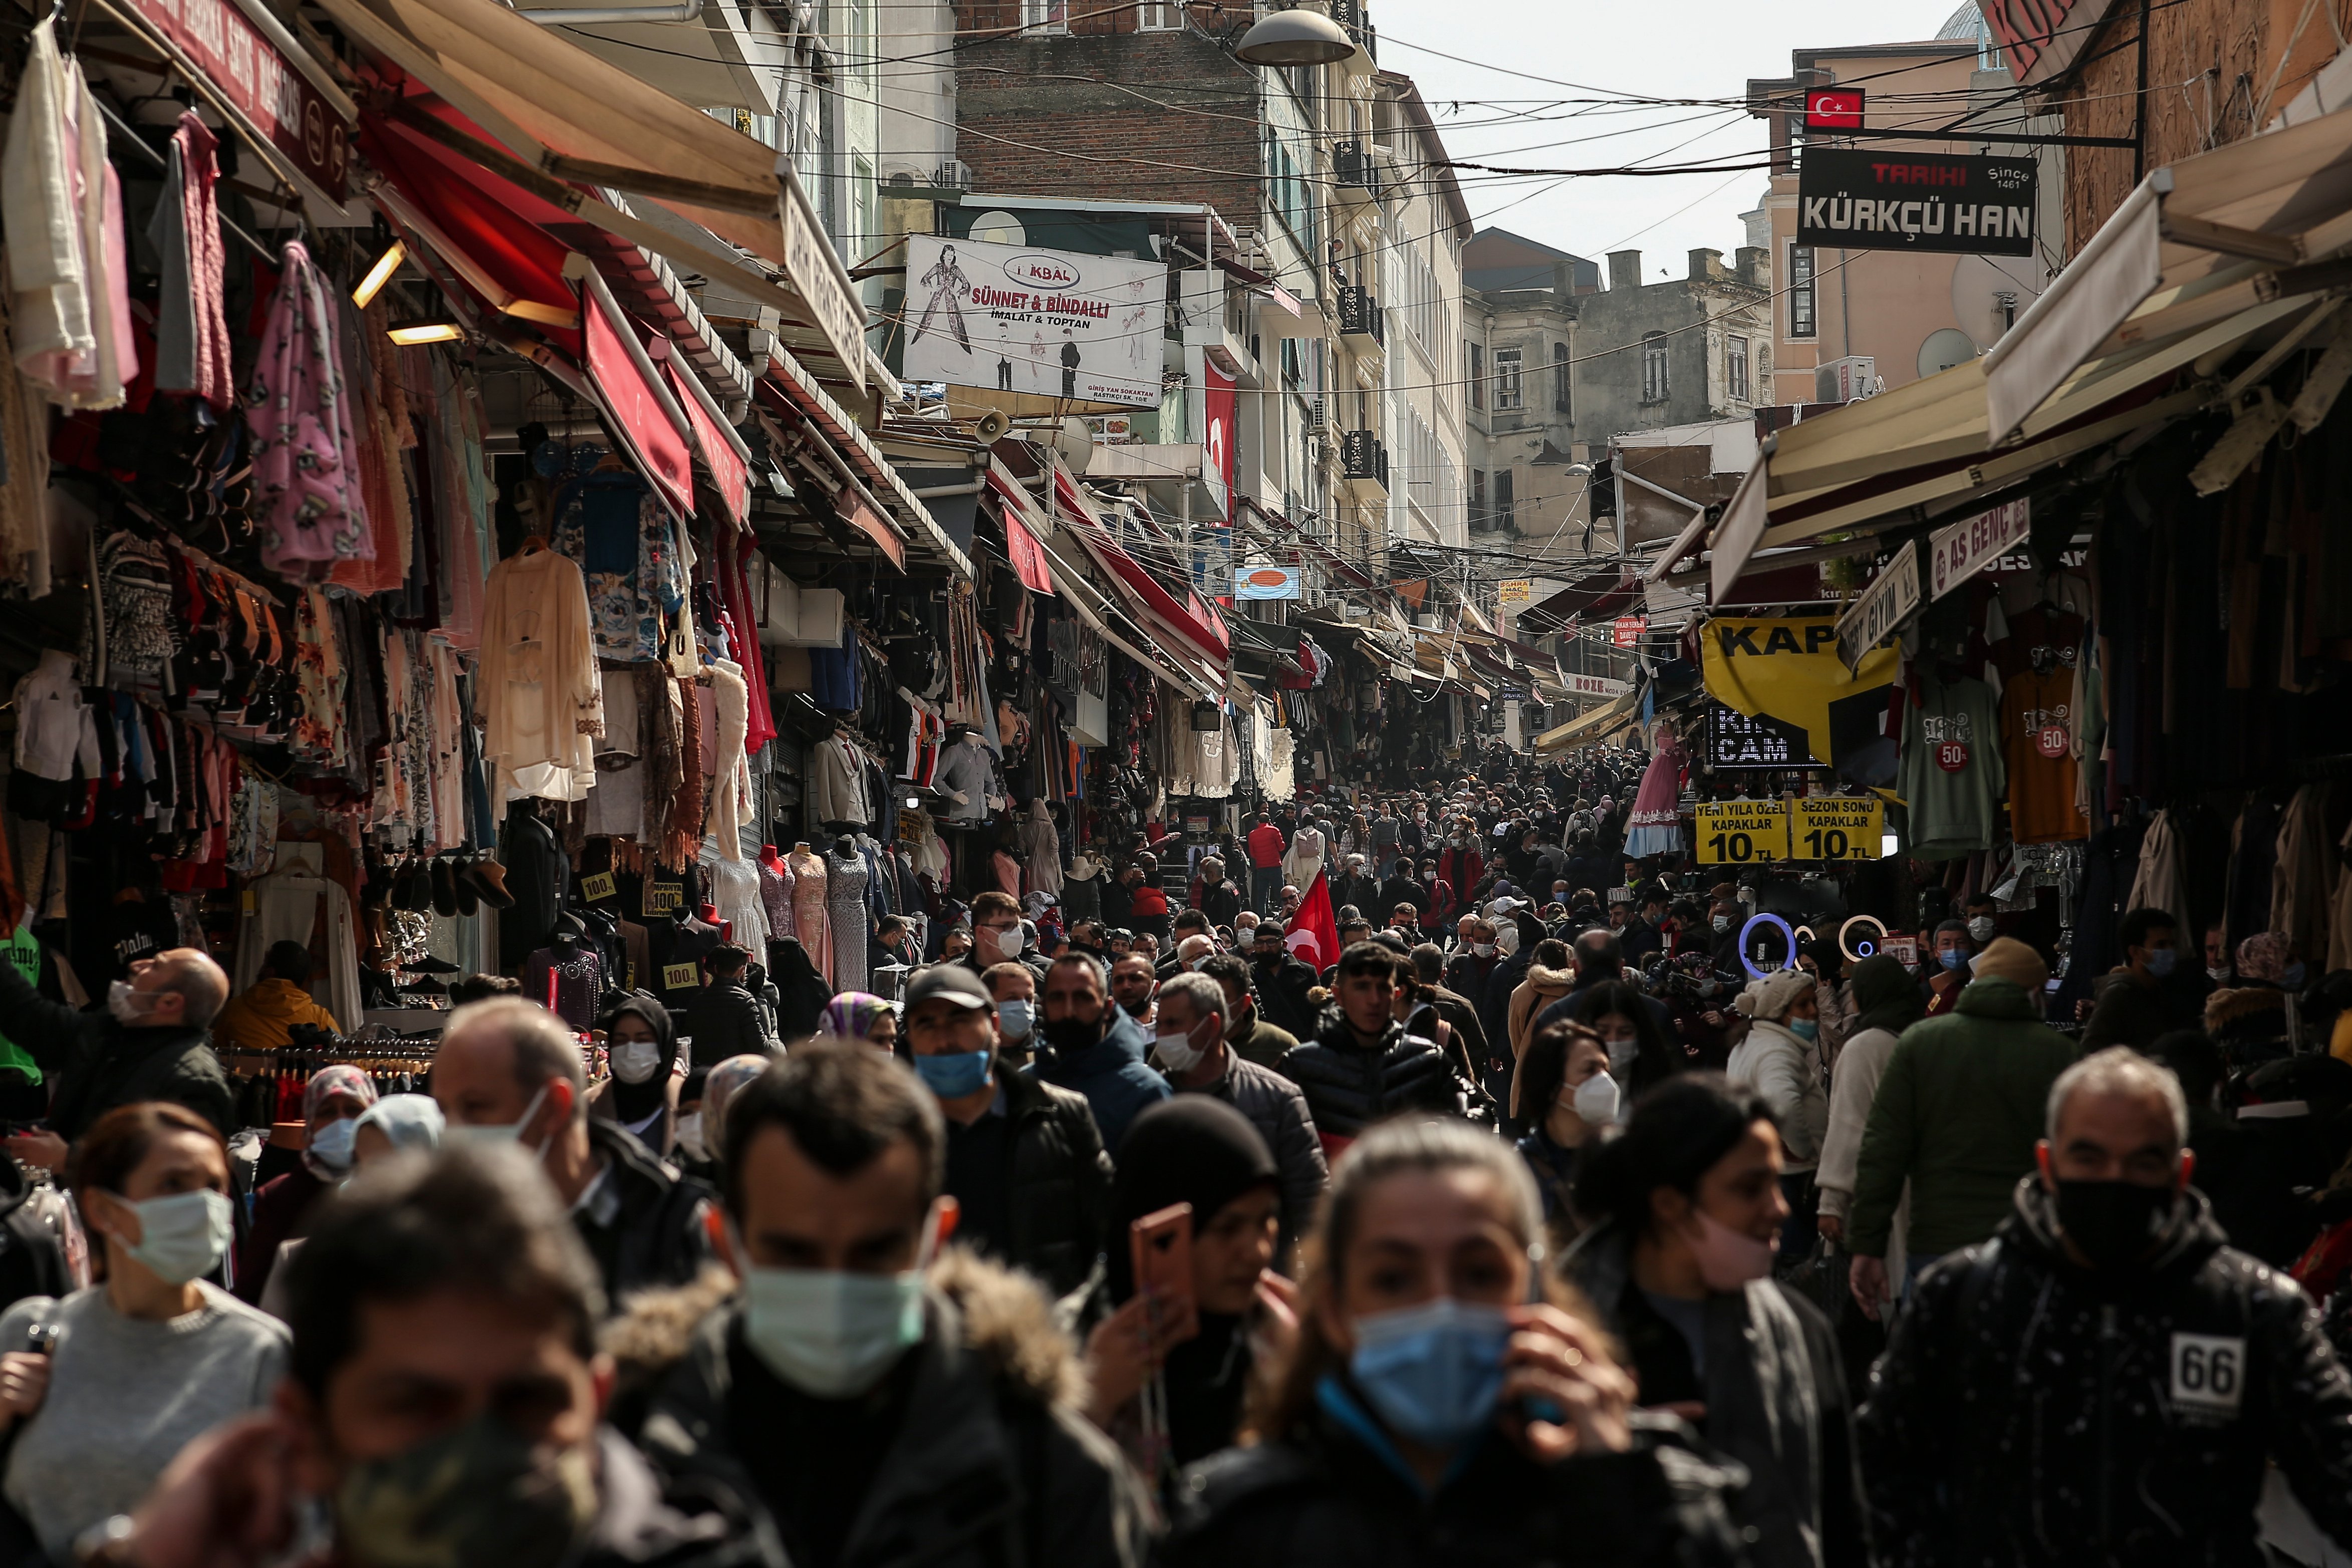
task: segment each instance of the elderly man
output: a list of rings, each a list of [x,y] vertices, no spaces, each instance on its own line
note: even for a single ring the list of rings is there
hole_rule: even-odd
[[[228,980],[212,958],[192,948],[173,948],[132,962],[129,979],[112,984],[104,1013],[84,1013],[41,996],[14,964],[0,963],[0,1015],[8,1020],[6,1032],[55,1084],[47,1133],[22,1134],[6,1140],[9,1154],[52,1171],[63,1168],[67,1150],[102,1113],[121,1105],[148,1100],[175,1102],[203,1116],[227,1137],[237,1126],[233,1097],[224,1070],[208,1042],[209,1029],[228,997]]]
[[[2327,1537],[2352,1540],[2352,1384],[2321,1333],[2318,1312],[2292,1279],[2227,1245],[2204,1196],[2193,1189],[2189,1108],[2175,1075],[2126,1047],[2109,1047],[2069,1067],[2051,1087],[2031,1170],[2012,1185],[2010,1210],[1990,1240],[1968,1247],[1927,1271],[1895,1323],[1859,1427],[1874,1536],[1900,1547],[1891,1561],[2065,1564],[2095,1563],[2261,1563],[2257,1515],[2273,1463]],[[1958,1013],[1966,1017],[1980,979],[1963,991]],[[1907,1032],[1898,1053],[1933,1022]]]
[[[433,1065],[432,1091],[446,1120],[446,1142],[517,1144],[536,1157],[565,1205],[602,1277],[607,1301],[617,1308],[625,1297],[642,1289],[686,1284],[714,1257],[705,1187],[680,1175],[614,1121],[589,1117],[583,1052],[565,1022],[540,1005],[517,998],[499,998],[461,1006],[451,1014]]]
[[[1231,1103],[1257,1129],[1276,1161],[1281,1184],[1281,1242],[1285,1252],[1306,1229],[1328,1176],[1327,1164],[1302,1090],[1286,1078],[1238,1055],[1231,1046],[1230,1002],[1220,982],[1207,974],[1184,973],[1161,987],[1155,1047],[1156,1064],[1179,1093],[1205,1093]]]

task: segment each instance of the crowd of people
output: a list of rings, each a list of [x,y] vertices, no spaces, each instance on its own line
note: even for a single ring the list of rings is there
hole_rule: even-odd
[[[15,1205],[48,1172],[72,1199],[63,1223],[5,1234],[40,1259],[0,1319],[0,1567],[240,1568],[336,1559],[358,1568],[821,1568],[1196,1565],[2252,1563],[2274,1472],[2321,1532],[2352,1542],[2352,1350],[2351,1197],[2336,1129],[2352,1068],[2326,1047],[2326,982],[2305,988],[2284,942],[2259,936],[2193,970],[2171,917],[2134,910],[2084,1017],[2051,1022],[2050,957],[1975,906],[1925,935],[1919,964],[1808,942],[1758,974],[1737,945],[1754,892],[1624,848],[1633,775],[1604,759],[1254,816],[1226,843],[1139,848],[1083,912],[982,892],[894,1001],[854,992],[786,1012],[726,946],[682,1015],[639,993],[609,995],[591,1046],[501,976],[460,981],[421,1094],[329,1065],[307,1083],[298,1149],[235,1143],[230,1087],[205,1039],[226,1019],[299,1021],[300,953],[273,953],[247,994],[189,949],[142,959],[96,1011],[67,1009],[0,964],[0,1017],[55,1087],[46,1127],[9,1138]]]

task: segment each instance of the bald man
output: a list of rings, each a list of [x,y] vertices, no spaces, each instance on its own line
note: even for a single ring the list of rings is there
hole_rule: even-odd
[[[9,1153],[55,1170],[62,1165],[65,1149],[104,1112],[120,1105],[153,1100],[181,1104],[209,1120],[226,1138],[236,1129],[234,1100],[226,1076],[209,1043],[209,1029],[228,998],[229,983],[215,960],[194,949],[174,947],[131,963],[129,980],[113,983],[104,1011],[80,1012],[41,995],[12,964],[0,964],[0,1016],[8,1018],[8,1037],[27,1050],[57,1086],[49,1119],[54,1136],[36,1133],[6,1140]]]

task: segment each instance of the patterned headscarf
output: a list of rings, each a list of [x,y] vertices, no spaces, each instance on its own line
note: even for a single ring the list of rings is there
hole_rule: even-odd
[[[373,1079],[357,1067],[338,1063],[320,1069],[309,1080],[305,1088],[303,1110],[305,1123],[316,1123],[330,1096],[340,1094],[356,1099],[363,1109],[373,1106],[379,1097]]]
[[[2284,933],[2266,931],[2249,936],[2239,944],[2236,961],[2237,973],[2241,978],[2278,984],[2282,983],[2290,961],[2291,939]]]
[[[743,1054],[729,1058],[711,1067],[705,1076],[701,1110],[705,1145],[716,1158],[724,1146],[724,1115],[728,1100],[743,1087],[759,1078],[777,1058],[757,1054]]]
[[[879,1016],[896,1014],[895,1005],[879,996],[866,992],[853,991],[839,993],[822,1008],[815,1033],[819,1038],[829,1037],[862,1042],[869,1041],[874,1024]]]

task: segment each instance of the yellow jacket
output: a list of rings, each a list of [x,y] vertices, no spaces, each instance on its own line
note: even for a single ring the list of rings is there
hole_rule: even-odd
[[[336,1033],[338,1026],[333,1016],[301,987],[280,978],[264,977],[226,1005],[214,1023],[213,1037],[215,1047],[259,1049],[286,1047],[289,1042],[291,1026],[310,1025]]]

